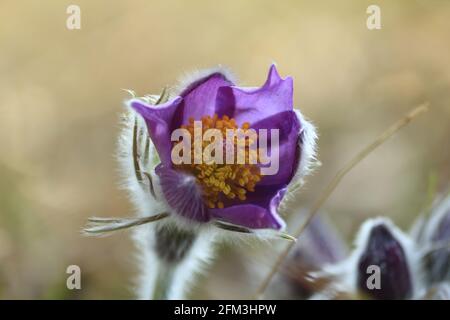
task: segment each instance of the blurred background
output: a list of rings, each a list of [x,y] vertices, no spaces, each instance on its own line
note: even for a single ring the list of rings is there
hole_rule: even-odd
[[[291,214],[290,229],[296,229],[295,213],[312,203],[340,167],[390,125],[412,108],[425,101],[429,101],[432,109],[379,148],[350,173],[325,205],[324,210],[347,241],[351,242],[355,231],[365,218],[381,215],[390,216],[401,228],[408,229],[429,201],[429,189],[445,190],[450,176],[450,57],[450,1],[410,1],[206,1],[23,1],[1,0],[0,9],[0,299],[132,299],[132,281],[136,274],[133,245],[126,231],[101,239],[83,238],[79,232],[89,215],[128,216],[133,212],[124,192],[120,191],[114,152],[123,100],[129,96],[121,88],[133,89],[140,95],[160,92],[163,86],[174,84],[180,75],[191,70],[220,64],[230,67],[243,85],[259,85],[264,82],[269,65],[275,60],[282,76],[290,75],[294,77],[296,106],[317,125],[320,133],[319,155],[322,165],[309,179]],[[191,296],[198,298],[245,298],[254,291],[263,272],[274,260],[279,244],[246,243],[241,246],[223,246],[209,273],[199,283]],[[72,264],[80,265],[82,272],[82,290],[66,290],[66,267]],[[367,8],[372,3],[381,7],[382,30],[369,31],[366,26]],[[68,30],[66,9],[72,3],[81,7],[81,30]]]

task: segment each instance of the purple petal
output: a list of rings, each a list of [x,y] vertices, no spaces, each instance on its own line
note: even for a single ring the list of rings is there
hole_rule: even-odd
[[[265,175],[258,185],[262,186],[271,185],[287,185],[294,175],[298,164],[300,153],[298,140],[301,132],[301,125],[297,116],[294,111],[285,111],[271,116],[256,123],[252,128],[258,131],[260,129],[268,129],[268,139],[267,146],[269,149],[269,155],[277,151],[278,151],[278,159],[274,159],[278,162],[278,172],[273,175]],[[279,144],[274,143],[274,147],[271,147],[272,139],[270,132],[271,129],[279,129]]]
[[[171,127],[172,120],[175,113],[182,100],[182,97],[177,97],[161,105],[149,105],[138,99],[134,99],[129,102],[129,105],[144,118],[148,128],[149,135],[157,150],[162,163],[167,164],[171,164],[171,148],[172,150],[171,135],[172,132]]]
[[[274,64],[270,68],[267,80],[263,86],[259,88],[244,88],[227,86],[223,87],[218,90],[216,111],[219,116],[227,115],[235,118],[236,122],[240,125],[245,122],[252,124],[278,113],[285,111],[293,110],[293,82],[292,78],[281,79]]]
[[[405,252],[400,242],[395,237],[389,228],[384,224],[378,224],[373,227],[370,232],[366,247],[361,256],[358,263],[358,269],[357,284],[359,289],[366,294],[376,299],[382,300],[389,299],[407,299],[411,297],[413,288],[410,272]],[[380,288],[369,289],[367,284],[368,278],[372,274],[367,272],[369,266],[377,266],[380,270]]]
[[[187,219],[199,222],[207,222],[212,217],[231,223],[253,229],[272,229],[279,230],[284,228],[285,224],[283,220],[277,215],[277,209],[287,189],[275,190],[272,188],[260,188],[254,192],[250,193],[246,202],[221,209],[207,209],[202,198],[202,190],[195,177],[186,172],[175,170],[169,167],[162,165],[158,165],[155,170],[160,180],[161,187],[165,198],[169,206],[177,214]]]
[[[206,222],[210,220],[209,214],[203,200],[201,187],[198,185],[195,177],[187,173],[180,170],[175,170],[170,167],[163,165],[158,165],[155,170],[160,180],[160,184],[166,200],[169,206],[173,209],[175,213],[187,219],[199,222]]]
[[[209,209],[211,215],[223,221],[253,229],[271,229],[280,230],[285,227],[285,223],[278,215],[277,210],[286,189],[282,189],[270,198],[266,198],[266,206],[263,206],[249,202],[235,205],[221,209]]]
[[[194,120],[199,120],[204,116],[213,116],[216,111],[216,97],[219,88],[233,85],[234,84],[230,81],[221,73],[216,72],[200,79],[191,84],[180,94],[183,98],[183,103],[181,107],[177,112],[176,119],[179,123],[176,123],[177,127],[182,125],[188,123],[190,117],[194,118]]]

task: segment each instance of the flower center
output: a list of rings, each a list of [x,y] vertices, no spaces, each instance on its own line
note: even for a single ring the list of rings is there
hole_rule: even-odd
[[[176,165],[175,167],[189,172],[195,176],[198,182],[202,187],[203,195],[206,205],[210,208],[224,208],[230,201],[237,200],[244,201],[247,197],[247,192],[253,192],[256,184],[261,180],[260,168],[256,165],[259,152],[258,149],[250,151],[251,144],[255,142],[257,137],[256,132],[251,136],[245,136],[244,143],[239,142],[237,132],[239,131],[245,135],[250,128],[250,124],[246,122],[239,128],[235,120],[225,115],[219,118],[216,113],[213,117],[207,116],[202,117],[201,122],[202,137],[208,129],[217,129],[227,141],[222,141],[223,146],[227,145],[226,149],[232,148],[234,158],[231,164],[227,161],[216,162],[213,157],[199,163],[193,161],[189,164],[184,164]],[[189,124],[180,127],[189,131],[191,138],[191,155],[195,155],[195,129],[194,118],[189,118]],[[211,144],[217,141],[201,141],[202,153]],[[235,161],[240,151],[245,151],[244,156],[246,161]],[[230,132],[235,134],[230,136]]]

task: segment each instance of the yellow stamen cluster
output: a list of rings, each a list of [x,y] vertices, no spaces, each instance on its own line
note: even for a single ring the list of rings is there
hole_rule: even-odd
[[[244,201],[247,197],[247,192],[253,192],[256,184],[261,180],[260,168],[248,160],[254,157],[255,153],[249,152],[249,146],[255,141],[247,136],[245,142],[245,164],[238,164],[236,160],[231,164],[223,163],[219,164],[214,161],[203,161],[199,164],[195,164],[192,157],[192,164],[185,164],[177,165],[176,167],[190,172],[195,175],[203,190],[203,194],[206,205],[210,208],[224,208],[230,200],[237,199]],[[202,117],[202,135],[209,129],[217,129],[221,131],[223,138],[227,137],[227,130],[234,130],[235,133],[239,128],[235,120],[225,115],[220,119],[216,113],[213,117],[207,116]],[[191,154],[194,154],[194,119],[190,117],[189,124],[181,126],[186,129],[191,133]],[[202,152],[210,144],[215,142],[201,140]],[[233,141],[234,152],[235,158],[237,153],[237,138],[234,134]],[[244,123],[240,129],[245,133],[250,127],[250,123]]]

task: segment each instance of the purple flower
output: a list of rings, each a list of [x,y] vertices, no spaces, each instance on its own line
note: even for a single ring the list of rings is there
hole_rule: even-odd
[[[358,272],[357,281],[357,286],[362,292],[375,299],[383,300],[390,299],[407,299],[411,297],[413,292],[413,285],[407,257],[402,244],[388,225],[383,223],[373,225],[369,233],[366,245],[357,263]],[[371,266],[377,267],[379,271],[379,288],[368,287],[367,283],[369,275],[368,271]]]
[[[314,154],[315,134],[313,126],[304,120],[300,112],[293,109],[293,80],[289,77],[281,79],[274,65],[272,65],[265,83],[261,88],[244,88],[236,86],[224,72],[220,71],[205,72],[183,86],[177,95],[160,105],[151,105],[140,99],[131,99],[128,104],[142,116],[146,123],[150,137],[158,153],[160,162],[155,169],[162,195],[170,213],[189,221],[200,223],[205,223],[215,219],[252,229],[283,229],[284,223],[277,211],[289,185],[300,180],[307,171],[309,163]],[[185,164],[174,164],[172,160],[172,150],[175,144],[170,137],[175,130],[180,128],[193,132],[197,120],[203,125],[203,133],[205,128],[239,130],[279,129],[279,144],[272,150],[272,133],[268,135],[267,156],[278,150],[281,163],[276,175],[261,175],[261,169],[265,166],[258,164],[221,164],[217,163]]]

